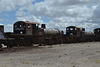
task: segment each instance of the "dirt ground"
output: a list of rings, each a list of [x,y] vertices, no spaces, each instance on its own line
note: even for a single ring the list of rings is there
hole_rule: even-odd
[[[6,49],[5,49],[2,51],[0,51],[0,67],[100,67],[100,42],[91,42],[87,43],[82,43],[68,44],[52,45],[47,46],[35,47],[23,47],[17,48],[17,47]]]

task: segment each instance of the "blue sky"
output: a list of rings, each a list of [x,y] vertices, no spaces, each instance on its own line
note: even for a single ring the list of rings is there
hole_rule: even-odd
[[[8,24],[12,24],[17,20],[16,17],[16,13],[15,15],[16,11],[17,10],[13,10],[11,11],[7,11],[0,13],[0,18],[3,20],[1,21],[0,22],[1,23],[5,25]]]
[[[22,21],[26,21],[37,22],[41,24],[43,23],[47,25],[47,28],[57,28],[63,30],[65,30],[66,27],[71,25],[75,26],[82,27],[86,28],[86,31],[92,31],[94,28],[99,27],[100,24],[99,20],[100,22],[100,7],[99,3],[100,5],[100,0],[0,0],[0,24],[6,25],[5,26],[5,31],[12,31],[13,27],[12,26],[14,22],[15,24],[15,22],[20,20]]]
[[[0,14],[0,19],[2,19],[0,22],[0,23],[5,25],[8,24],[12,24],[16,22],[17,20],[16,12],[18,11],[18,7],[16,7],[16,9],[9,11],[5,11],[1,13]],[[48,22],[49,19],[50,21],[50,18],[44,17],[42,17],[43,21]],[[33,4],[41,2],[43,2],[43,0],[36,0]],[[28,10],[24,11],[26,10],[23,11],[26,12]]]
[[[36,1],[32,4],[42,2],[45,0],[34,0]]]

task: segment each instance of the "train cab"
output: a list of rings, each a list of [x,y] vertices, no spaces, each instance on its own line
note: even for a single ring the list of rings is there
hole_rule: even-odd
[[[71,36],[83,36],[85,31],[85,28],[73,26],[68,26],[66,29],[66,35]]]
[[[100,28],[96,28],[95,30],[94,28],[94,34],[96,35],[100,35]]]
[[[14,29],[13,30],[15,34],[25,34],[29,35],[38,34],[36,32],[39,27],[39,23],[32,22],[26,21],[20,21],[16,22],[13,26],[15,27],[13,27]]]

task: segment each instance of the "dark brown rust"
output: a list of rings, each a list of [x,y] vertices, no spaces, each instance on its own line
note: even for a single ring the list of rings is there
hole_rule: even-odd
[[[66,29],[66,33],[68,36],[72,35],[79,36],[83,36],[85,31],[85,28],[73,26],[68,26]]]

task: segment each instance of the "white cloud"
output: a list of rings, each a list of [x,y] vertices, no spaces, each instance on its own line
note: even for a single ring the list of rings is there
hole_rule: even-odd
[[[99,21],[100,17],[100,5],[98,6],[97,6],[93,13],[93,17],[96,21],[98,19]]]
[[[17,18],[19,22],[20,20],[24,21],[28,21],[42,23],[40,24],[44,23],[40,17],[37,17],[33,15],[28,16],[20,17]]]
[[[4,25],[4,31],[7,32],[13,32],[13,24],[6,24],[8,25]]]
[[[28,10],[28,12],[22,15],[24,15],[28,17],[26,18],[23,16],[24,18],[25,19],[32,17],[31,15],[30,17],[26,15],[28,14],[27,13],[32,15],[36,17],[35,19],[37,19],[38,16],[43,16],[52,18],[52,20],[50,22],[46,23],[48,27],[54,28],[58,27],[57,28],[65,30],[65,26],[66,27],[70,25],[72,25],[84,27],[89,31],[94,29],[97,24],[95,23],[90,23],[93,21],[93,17],[94,11],[100,2],[100,0],[94,0],[96,1],[92,0],[46,0],[43,2],[37,3],[33,5],[30,6],[30,8],[25,8],[24,6],[24,9]],[[90,24],[91,24],[91,26],[87,26]],[[97,17],[98,13],[97,12],[97,15],[95,14]],[[39,20],[43,21],[40,19],[39,19]],[[98,11],[99,13],[99,10]]]
[[[35,0],[1,0],[0,3],[0,12],[6,11],[10,11],[17,8],[16,6],[23,7],[23,6],[27,6],[31,4],[33,4],[31,3]]]
[[[1,0],[0,3],[0,12],[5,11],[9,11],[17,8],[16,7],[17,5],[18,10],[16,14],[17,18],[17,20],[21,20],[30,21],[36,22],[45,23],[41,18],[43,16],[52,18],[52,20],[47,23],[46,23],[48,27],[56,28],[56,27],[60,29],[64,29],[65,31],[65,27],[70,26],[68,25],[72,25],[84,27],[89,31],[94,29],[95,27],[99,27],[100,23],[99,22],[100,15],[99,15],[100,10],[100,6],[97,6],[100,4],[100,0],[44,0],[43,2],[39,2],[34,4],[31,3],[35,0]]]

